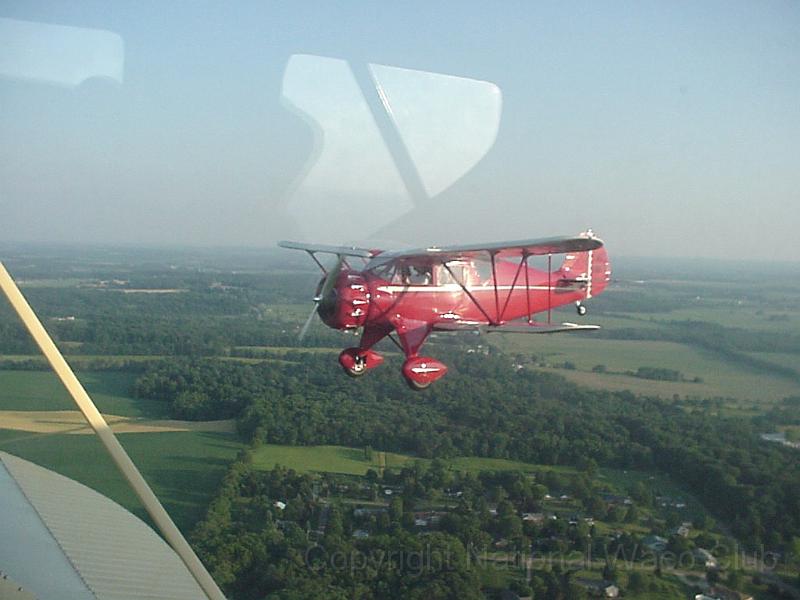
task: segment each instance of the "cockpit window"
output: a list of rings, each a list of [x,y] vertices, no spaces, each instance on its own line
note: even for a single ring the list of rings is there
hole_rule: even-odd
[[[404,283],[408,283],[410,285],[428,285],[432,283],[431,269],[431,265],[412,265],[407,267],[404,273]]]
[[[374,269],[374,272],[376,276],[386,281],[393,282],[397,274],[397,265],[394,263],[387,263],[389,264],[382,265]]]
[[[466,283],[463,264],[450,263],[446,267],[442,265],[437,266],[436,274],[437,276],[437,285],[458,285],[459,283],[464,284]]]

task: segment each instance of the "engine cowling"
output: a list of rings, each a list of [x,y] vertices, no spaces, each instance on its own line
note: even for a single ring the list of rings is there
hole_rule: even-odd
[[[325,297],[321,299],[318,309],[318,314],[325,324],[336,329],[353,329],[363,326],[366,321],[369,309],[370,297],[365,278],[357,273],[343,272],[338,275],[336,283]]]

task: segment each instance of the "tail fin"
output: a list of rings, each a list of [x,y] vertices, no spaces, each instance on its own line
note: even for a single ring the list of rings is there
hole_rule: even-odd
[[[570,282],[582,284],[585,294],[585,300],[599,294],[606,288],[611,275],[611,267],[605,247],[600,246],[597,250],[567,254],[559,270],[560,279]]]

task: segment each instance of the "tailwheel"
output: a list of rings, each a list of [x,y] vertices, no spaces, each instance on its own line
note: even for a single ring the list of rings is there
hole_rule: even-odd
[[[579,302],[577,303],[576,304],[576,309],[577,313],[579,316],[583,316],[587,313],[587,309],[584,305]]]

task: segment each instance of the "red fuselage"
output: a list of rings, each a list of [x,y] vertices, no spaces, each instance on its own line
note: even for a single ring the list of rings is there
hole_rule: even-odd
[[[497,260],[493,271],[488,261],[459,261],[446,266],[426,264],[393,265],[391,272],[343,270],[335,286],[337,299],[335,310],[320,313],[326,323],[333,328],[346,329],[378,327],[401,330],[402,326],[428,327],[429,332],[439,325],[472,324],[497,325],[531,316],[567,304],[582,302],[604,291],[610,276],[610,268],[605,249],[569,255],[559,269],[551,272],[529,267],[518,261]]]

